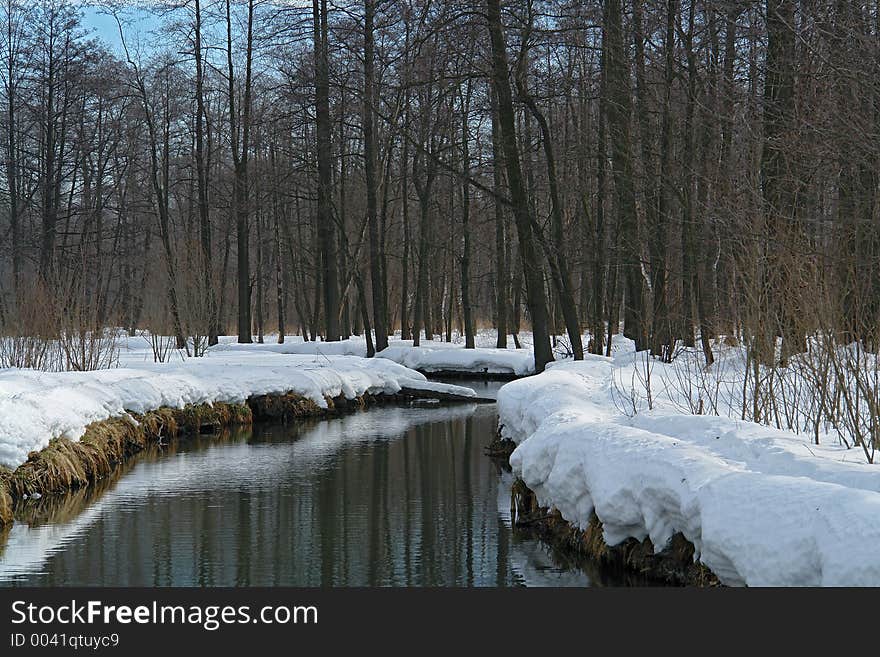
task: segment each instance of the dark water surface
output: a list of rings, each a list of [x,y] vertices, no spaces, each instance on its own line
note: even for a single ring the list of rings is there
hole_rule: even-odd
[[[6,537],[0,536],[0,585],[193,586],[322,586],[453,586],[588,585],[600,577],[559,565],[538,541],[517,536],[511,528],[509,509],[510,476],[482,453],[497,429],[495,406],[419,406],[378,408],[335,419],[287,425],[258,425],[250,429],[181,441],[179,445],[144,454],[120,469],[116,477],[71,495],[31,501],[19,507],[17,521]],[[479,394],[494,393],[495,387],[476,386]]]

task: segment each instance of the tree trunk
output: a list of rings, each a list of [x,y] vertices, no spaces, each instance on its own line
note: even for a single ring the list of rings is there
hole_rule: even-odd
[[[764,138],[761,156],[761,173],[766,241],[765,249],[769,260],[766,266],[761,288],[766,297],[760,306],[765,316],[763,330],[759,331],[760,357],[763,362],[773,362],[776,336],[782,335],[782,359],[797,351],[803,336],[798,336],[793,313],[789,312],[786,295],[793,293],[790,280],[794,242],[797,238],[793,170],[792,146],[789,142],[795,114],[794,92],[796,63],[795,0],[766,0],[767,45],[763,124]]]
[[[328,17],[327,0],[313,0],[315,76],[315,100],[317,143],[318,185],[317,230],[320,253],[320,269],[322,280],[326,341],[337,341],[340,337],[336,311],[339,305],[338,273],[336,261],[336,233],[332,212],[332,164],[329,89]]]
[[[490,89],[489,94],[491,98],[491,112],[493,179],[494,201],[495,240],[496,320],[496,329],[497,335],[496,348],[507,349],[508,319],[508,306],[510,302],[506,256],[505,208],[499,199],[502,195],[503,180],[502,171],[504,166],[497,106],[497,99],[494,91]]]
[[[204,126],[205,117],[202,48],[201,42],[202,28],[201,0],[195,0],[194,51],[196,66],[196,88],[195,145],[196,175],[200,237],[200,243],[202,254],[202,293],[207,296],[208,313],[207,322],[208,345],[218,344],[218,332],[217,301],[213,278],[212,241],[208,202],[208,179],[205,159]]]
[[[462,170],[464,174],[461,179],[462,209],[462,253],[460,263],[461,306],[462,310],[465,338],[465,349],[475,349],[475,334],[470,292],[471,233],[470,224],[471,199],[469,182],[470,174],[470,165],[469,132],[468,125],[471,96],[471,84],[469,80],[462,104]]]
[[[409,195],[408,183],[408,141],[404,146],[401,166],[402,172],[401,185],[403,237],[401,269],[401,303],[400,312],[401,340],[413,339],[410,328],[408,303],[409,289],[409,255],[411,250],[410,245]]]
[[[622,8],[620,0],[607,0],[605,4],[605,20],[607,91],[606,108],[610,131],[613,174],[620,233],[620,253],[619,262],[622,268],[625,291],[624,323],[625,335],[635,341],[637,351],[643,349],[646,342],[644,327],[644,299],[638,224],[635,199],[630,130],[631,97],[622,18]]]
[[[604,351],[605,339],[605,300],[606,239],[605,235],[606,181],[607,154],[605,97],[607,92],[606,83],[606,63],[607,40],[603,29],[601,61],[600,66],[600,88],[597,117],[596,172],[595,248],[593,252],[592,265],[592,308],[593,354],[602,355]]]
[[[375,101],[374,78],[374,28],[375,0],[364,0],[364,69],[363,126],[366,192],[369,238],[369,253],[373,314],[373,322],[376,338],[376,351],[381,351],[388,347],[388,332],[386,324],[387,311],[385,305],[386,301],[383,289],[378,219],[376,167],[377,163],[373,106]]]
[[[490,34],[492,58],[492,78],[498,101],[499,123],[508,182],[519,239],[519,246],[526,286],[528,306],[532,322],[535,365],[536,372],[541,372],[553,358],[549,337],[548,315],[540,263],[535,250],[532,219],[521,170],[517,140],[513,102],[509,82],[509,73],[504,33],[501,19],[500,0],[486,0],[488,26]]]
[[[230,131],[231,135],[234,180],[233,185],[233,196],[237,254],[237,280],[238,316],[237,330],[239,343],[252,343],[250,262],[249,245],[248,169],[251,102],[254,0],[249,0],[248,8],[245,80],[241,124],[238,123],[235,99],[234,67],[232,57],[232,25],[230,0],[226,0],[228,86]]]

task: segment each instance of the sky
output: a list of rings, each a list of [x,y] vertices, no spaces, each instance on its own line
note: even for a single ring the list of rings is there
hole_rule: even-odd
[[[122,47],[117,22],[113,16],[95,7],[85,7],[82,11],[82,21],[83,27],[90,31],[92,35],[107,43],[116,53],[122,54]],[[143,48],[149,49],[151,43],[155,43],[156,35],[152,33],[160,26],[160,19],[147,11],[136,9],[126,11],[124,19],[131,22],[126,26],[125,38],[131,48],[136,42]]]

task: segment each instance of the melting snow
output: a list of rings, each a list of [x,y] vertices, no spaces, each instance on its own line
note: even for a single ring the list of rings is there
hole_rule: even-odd
[[[747,422],[711,416],[685,415],[663,402],[630,418],[617,410],[613,380],[628,366],[618,361],[590,355],[584,362],[556,363],[541,375],[506,384],[498,395],[501,434],[519,444],[510,459],[514,470],[535,493],[542,504],[555,507],[574,525],[585,527],[594,511],[603,523],[607,543],[614,545],[629,537],[650,537],[655,546],[663,546],[679,530],[696,546],[696,557],[728,584],[758,586],[815,585],[835,586],[880,585],[880,565],[875,554],[880,538],[880,466],[842,460],[848,452],[841,445],[811,445],[808,438]]]

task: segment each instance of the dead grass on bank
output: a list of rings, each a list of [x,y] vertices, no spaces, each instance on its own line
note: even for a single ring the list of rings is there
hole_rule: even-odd
[[[249,398],[246,403],[223,403],[188,405],[182,409],[162,408],[142,414],[130,412],[127,416],[112,418],[90,424],[79,442],[63,438],[52,439],[46,448],[29,454],[28,460],[14,471],[0,469],[0,528],[11,525],[16,502],[36,493],[43,495],[72,491],[86,487],[109,476],[120,463],[151,445],[167,445],[181,434],[215,433],[225,426],[250,425],[255,419],[288,421],[309,417],[317,417],[365,407],[372,403],[396,401],[394,394],[380,397],[366,396],[348,400],[343,397],[327,399],[327,408],[323,408],[313,401],[295,393],[281,395],[262,395]]]
[[[233,424],[251,424],[252,414],[247,404],[215,404],[187,405],[182,409],[163,408],[145,413],[113,418],[90,424],[79,441],[72,441],[66,438],[56,438],[44,449],[30,454],[28,460],[16,469],[9,478],[10,493],[15,500],[34,493],[49,494],[80,488],[108,476],[118,464],[150,445],[172,440],[182,433],[198,433]]]
[[[13,501],[9,489],[9,481],[12,476],[12,471],[4,467],[0,466],[0,528],[6,525],[11,525],[13,517]]]
[[[30,454],[28,460],[15,471],[12,478],[12,493],[17,498],[36,493],[48,494],[81,487],[109,475],[113,467],[129,456],[144,449],[151,438],[143,424],[138,424],[135,420],[126,418],[111,418],[88,426],[80,441],[72,441],[66,438],[54,438],[45,449]]]
[[[14,523],[10,522],[4,525],[0,523],[0,558],[2,558],[6,550],[7,540],[12,529]]]
[[[14,505],[14,517],[16,522],[24,523],[32,527],[50,524],[70,522],[114,488],[121,478],[133,468],[134,460],[127,459],[113,467],[107,476],[90,482],[85,486],[67,491],[62,495],[47,495],[37,499],[17,499]],[[203,448],[208,445],[214,445],[239,441],[253,433],[249,425],[240,424],[234,426],[222,427],[218,433],[193,435],[186,440],[187,447]],[[157,443],[149,444],[138,456],[138,462],[151,461],[161,457],[174,456],[183,445],[180,441],[171,441],[161,446]]]
[[[296,394],[290,393],[283,395],[264,395],[251,397],[248,401],[248,406],[254,419],[263,420],[277,420],[288,421],[299,418],[320,415],[327,412],[312,400]],[[328,410],[335,408],[328,403]]]
[[[208,433],[216,431],[221,427],[236,424],[250,424],[254,418],[249,406],[245,404],[233,404],[217,403],[212,405],[203,404],[199,405],[188,405],[178,412],[173,419],[179,430],[188,433]]]
[[[23,523],[31,527],[36,527],[48,524],[67,523],[78,517],[83,511],[103,497],[108,492],[114,488],[122,475],[131,468],[130,461],[115,467],[108,476],[91,482],[86,486],[66,491],[64,495],[47,495],[37,499],[17,499],[14,506],[14,513],[15,521]]]

